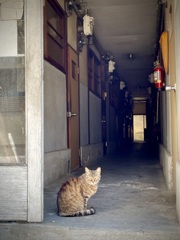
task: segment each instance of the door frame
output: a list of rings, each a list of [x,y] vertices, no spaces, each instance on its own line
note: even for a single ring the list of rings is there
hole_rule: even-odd
[[[78,67],[79,62],[78,55],[76,51],[69,45],[67,47],[67,93],[67,124],[68,132],[67,130],[68,136],[67,135],[68,143],[68,148],[70,148],[71,150],[71,162],[69,168],[70,171],[73,171],[77,169],[81,166],[80,159],[80,118],[79,113],[80,115],[79,98],[79,65]],[[75,113],[77,115],[73,116],[73,115],[71,116],[68,114],[72,112],[74,114],[74,110],[71,102],[72,96],[71,81],[70,76],[75,73],[75,77],[77,81],[78,87],[78,91],[77,95],[78,95],[77,109]],[[76,125],[77,129],[76,133],[77,135],[76,142],[78,145],[79,146],[75,149],[72,149],[72,147],[73,143],[71,141],[74,137],[72,134],[72,130],[73,120],[77,120]],[[70,62],[74,58],[75,57],[77,57],[76,61],[72,61],[76,63],[77,63],[77,67],[74,70],[76,72],[72,73],[73,70]],[[73,162],[74,155],[76,155],[75,160],[76,158],[77,160],[75,168],[73,165],[76,162]],[[74,57],[73,56],[72,58],[70,54],[74,55]],[[77,125],[78,123],[78,127]]]

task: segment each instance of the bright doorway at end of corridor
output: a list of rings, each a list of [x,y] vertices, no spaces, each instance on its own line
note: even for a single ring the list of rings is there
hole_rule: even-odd
[[[144,141],[144,134],[146,127],[146,115],[133,115],[133,139],[135,142]]]

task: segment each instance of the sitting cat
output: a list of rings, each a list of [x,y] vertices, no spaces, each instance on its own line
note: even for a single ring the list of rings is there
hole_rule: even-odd
[[[101,168],[99,167],[95,170],[89,170],[86,166],[85,168],[85,173],[80,176],[81,177],[73,178],[69,179],[68,181],[63,184],[58,193],[57,199],[58,211],[59,216],[73,217],[74,216],[84,216],[91,215],[95,214],[95,209],[92,207],[88,209],[87,207],[87,203],[90,198],[95,194],[98,188],[98,184],[101,178]]]

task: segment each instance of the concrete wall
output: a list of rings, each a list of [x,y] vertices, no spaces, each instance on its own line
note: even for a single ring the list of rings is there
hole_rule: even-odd
[[[50,64],[44,60],[44,149],[45,153],[44,160],[45,165],[44,168],[44,174],[45,172],[44,181],[46,185],[56,180],[68,172],[68,162],[70,159],[70,151],[67,147],[67,129],[66,106],[66,76],[61,72]]]
[[[173,167],[172,156],[167,150],[167,148],[162,145],[160,145],[160,150],[159,148],[160,156],[160,162],[163,168],[163,172],[166,184],[169,190],[173,190]]]
[[[180,49],[179,45],[180,39],[180,1],[174,1],[175,5],[174,13],[175,39],[175,52],[176,72],[176,96],[177,112],[177,116],[176,114],[177,120],[177,147],[178,145],[177,150],[176,171],[176,205],[178,214],[179,222],[180,220],[180,190],[179,186],[180,182],[180,141],[180,98],[180,67],[179,69],[180,63]]]

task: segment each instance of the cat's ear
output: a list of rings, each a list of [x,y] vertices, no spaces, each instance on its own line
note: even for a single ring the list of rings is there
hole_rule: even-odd
[[[101,174],[101,167],[98,167],[96,171],[97,173]]]
[[[90,173],[90,171],[86,166],[85,168],[85,173],[88,174]]]

